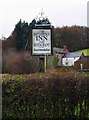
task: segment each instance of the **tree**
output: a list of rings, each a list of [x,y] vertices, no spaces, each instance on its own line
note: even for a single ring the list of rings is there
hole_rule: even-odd
[[[63,45],[66,45],[68,47],[69,51],[73,51],[87,48],[89,47],[89,43],[88,45],[89,39],[88,40],[89,36],[89,33],[88,35],[89,28],[81,26],[70,26],[72,27],[64,26],[66,27],[59,28],[55,28],[54,33],[54,39],[53,46],[58,47],[63,47]]]
[[[20,20],[16,25],[14,31],[15,33],[16,31],[16,38],[15,39],[16,43],[16,47],[18,51],[24,50],[25,48],[26,43],[29,38],[29,30],[28,23],[25,23],[25,20],[23,23],[21,20],[20,18]]]

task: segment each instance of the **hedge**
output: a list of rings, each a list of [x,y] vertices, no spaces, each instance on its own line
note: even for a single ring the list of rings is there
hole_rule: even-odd
[[[32,119],[36,120],[37,119],[41,119],[45,118],[50,119],[66,119],[66,118],[71,119],[75,118],[75,120],[81,119],[89,119],[89,77],[87,77],[75,72],[70,72],[70,74],[67,70],[66,72],[52,72],[43,74],[43,73],[34,74],[14,75],[3,75],[3,81],[2,86],[3,92],[2,97],[3,103],[2,116],[3,120],[10,119],[22,119],[26,120],[28,119]]]

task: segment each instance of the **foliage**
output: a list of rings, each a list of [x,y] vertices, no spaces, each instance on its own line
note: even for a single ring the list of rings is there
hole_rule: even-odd
[[[25,48],[25,46],[29,38],[29,30],[28,23],[25,23],[25,21],[23,22],[20,20],[16,25],[14,31],[16,34],[15,43],[16,41],[16,47],[18,51],[24,50]]]
[[[23,73],[29,73],[26,71],[30,71],[31,73],[31,70],[28,69],[30,64],[30,67],[32,70],[32,72],[37,71],[38,68],[37,67],[32,67],[33,66],[37,65],[35,64],[37,63],[35,58],[34,58],[28,62],[26,60],[26,65],[25,63],[23,59],[22,60],[21,55],[19,56],[20,55],[16,55],[21,53],[19,52],[22,52],[28,50],[31,52],[31,40],[30,38],[31,32],[30,28],[36,24],[40,24],[40,22],[50,24],[48,18],[46,18],[40,21],[40,19],[36,21],[36,19],[33,19],[31,23],[29,25],[27,22],[23,21],[22,23],[21,19],[16,25],[13,32],[12,33],[7,39],[2,42],[2,62],[3,60],[2,70],[5,74],[6,73],[9,71],[10,74],[11,72],[11,68],[13,72],[14,70],[19,71],[15,73],[22,73],[21,71],[25,71]],[[53,47],[58,47],[62,48],[65,44],[66,45],[69,51],[73,51],[82,49],[89,48],[89,36],[88,31],[89,33],[89,28],[80,26],[70,26],[72,27],[64,26],[66,27],[58,28],[60,27],[54,28],[53,37]],[[55,57],[53,61],[54,66],[57,66],[58,62],[58,61]],[[18,53],[16,54],[14,54],[13,51],[14,49],[16,53],[17,51]],[[14,65],[14,67],[9,67],[12,66]],[[36,68],[36,70],[33,70],[33,68],[35,69]],[[18,60],[16,57],[18,56]],[[13,68],[16,68],[15,70]],[[17,59],[17,61],[15,60]],[[13,64],[15,63],[15,65]],[[24,66],[25,64],[26,66]],[[27,68],[25,67],[27,66]],[[13,56],[12,54],[13,53]],[[32,62],[33,61],[35,62]],[[28,64],[28,67],[27,65]],[[17,68],[16,67],[17,65]]]
[[[26,74],[18,75],[20,74],[14,75],[9,75],[11,74],[3,75],[2,77],[3,81],[2,86],[3,91],[2,98],[3,103],[2,112],[3,110],[2,115],[3,119],[20,119],[18,120],[25,119],[39,119],[43,118],[48,119],[57,119],[55,118],[62,119],[62,120],[67,118],[72,119],[89,119],[89,95],[88,97],[89,91],[89,77],[81,76],[79,75],[82,75],[78,73],[70,70],[65,72],[58,70],[54,70],[56,71],[48,71],[47,73],[43,74],[44,73],[34,74]]]
[[[54,46],[59,47],[61,48],[64,44],[65,45],[67,46],[69,51],[73,51],[82,49],[89,48],[89,43],[88,45],[89,41],[88,37],[89,37],[87,33],[89,30],[89,28],[80,26],[70,26],[72,27],[64,26],[66,27],[59,28],[55,28],[54,31]]]
[[[15,48],[14,49],[16,48],[15,40],[16,34],[14,32],[12,35],[7,38],[7,39],[2,41],[2,53],[3,55],[4,51],[6,51],[11,48]]]
[[[53,66],[56,67],[58,66],[58,61],[59,61],[57,56],[54,56],[53,61]]]
[[[89,36],[88,31],[89,33],[89,29],[88,27],[80,26],[75,26],[67,27],[69,26],[65,26],[61,28],[59,27],[54,28],[53,39],[53,45],[54,47],[58,47],[62,48],[65,44],[67,46],[69,51],[73,51],[83,49],[89,48]],[[29,25],[27,22],[23,21],[22,23],[21,19],[15,26],[14,30],[8,39],[9,39],[9,44],[8,42],[7,46],[5,45],[4,49],[8,46],[10,47],[14,45],[11,44],[11,46],[9,45],[10,41],[12,43],[13,39],[14,40],[16,47],[17,50],[20,51],[24,50],[27,42],[28,40],[30,43],[30,28],[36,24],[42,24],[46,23],[47,24],[51,24],[48,19],[49,18],[44,18],[41,20],[42,19],[35,20],[37,19],[33,19],[31,23]],[[7,38],[4,43],[3,44],[7,43]],[[28,46],[29,48],[29,44],[28,42]]]
[[[3,60],[2,69],[3,67],[2,72],[5,73],[15,74],[19,73],[17,74],[26,73],[31,73],[38,72],[38,59],[35,55],[34,57],[29,56],[29,60],[28,61],[25,57],[26,53],[22,52],[18,52],[14,49],[9,49],[3,53]]]

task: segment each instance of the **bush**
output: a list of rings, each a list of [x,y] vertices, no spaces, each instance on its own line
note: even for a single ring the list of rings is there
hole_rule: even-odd
[[[2,64],[3,68],[2,66],[3,70],[2,68],[3,73],[15,74],[28,73],[38,72],[38,58],[34,57],[36,56],[30,58],[29,60],[25,59],[24,52],[17,52],[17,51],[13,49],[10,49],[6,51],[3,53],[3,59],[2,57],[3,61],[3,66]]]
[[[53,61],[53,66],[56,67],[58,66],[58,61],[59,61],[57,56],[54,56]]]
[[[67,118],[69,119],[76,118],[76,120],[79,119],[89,119],[89,95],[88,97],[89,91],[89,77],[80,76],[79,74],[75,73],[70,76],[71,72],[67,73],[60,72],[56,74],[56,72],[52,71],[51,72],[43,74],[42,73],[38,74],[31,74],[25,75],[27,74],[21,75],[4,75],[3,80],[2,86],[3,90],[3,96],[2,94],[3,102],[3,119],[17,119],[15,118],[22,119],[36,119],[51,118],[55,119],[57,118],[62,119],[62,120]]]

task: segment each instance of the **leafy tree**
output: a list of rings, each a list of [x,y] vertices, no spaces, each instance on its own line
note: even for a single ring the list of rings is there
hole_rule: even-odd
[[[73,51],[87,48],[89,47],[88,43],[89,41],[88,37],[89,39],[89,33],[88,35],[89,28],[80,26],[70,26],[72,27],[64,26],[66,27],[59,28],[55,28],[54,33],[54,40],[53,45],[56,47],[63,47],[63,45],[66,45],[69,49],[69,51]]]

